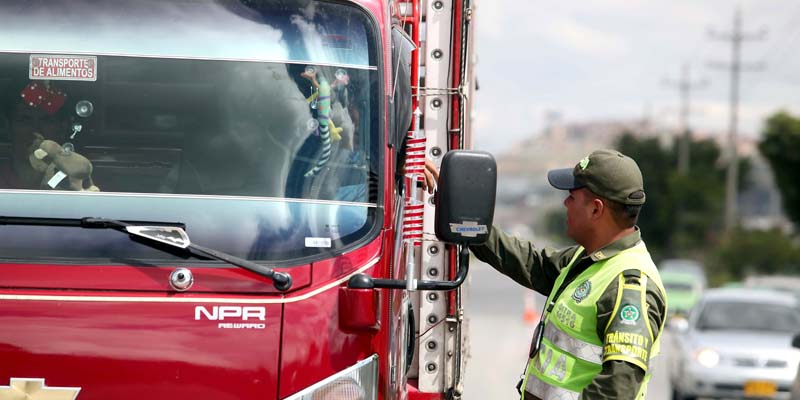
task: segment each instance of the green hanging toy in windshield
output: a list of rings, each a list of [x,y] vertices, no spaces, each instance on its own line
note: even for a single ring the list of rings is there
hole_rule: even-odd
[[[315,166],[304,175],[308,178],[316,175],[327,163],[331,154],[332,143],[341,140],[341,133],[344,128],[337,128],[334,124],[330,116],[331,110],[331,86],[323,75],[318,73],[314,67],[308,66],[301,76],[311,81],[316,92],[306,99],[309,103],[317,105],[317,112],[318,130],[322,145],[320,155]]]

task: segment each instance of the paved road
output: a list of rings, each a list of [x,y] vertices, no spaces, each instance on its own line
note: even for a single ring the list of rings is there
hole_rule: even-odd
[[[524,323],[523,318],[525,289],[483,263],[474,261],[469,274],[470,284],[465,302],[466,313],[469,317],[470,353],[465,380],[464,400],[492,400],[519,399],[515,386],[524,367],[530,339],[534,327]],[[654,378],[649,386],[648,400],[669,400],[670,394],[666,357],[662,356],[656,361]],[[544,303],[544,299],[537,295],[537,310]],[[667,355],[671,352],[666,345],[663,353]]]

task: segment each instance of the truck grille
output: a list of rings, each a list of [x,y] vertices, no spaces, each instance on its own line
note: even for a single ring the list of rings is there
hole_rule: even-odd
[[[788,365],[787,361],[783,360],[769,359],[765,361],[763,360],[759,360],[753,357],[737,357],[733,359],[733,365],[739,367],[749,367],[778,368],[786,368]]]

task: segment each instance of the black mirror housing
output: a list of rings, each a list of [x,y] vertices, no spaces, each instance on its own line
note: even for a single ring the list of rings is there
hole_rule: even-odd
[[[792,347],[796,348],[800,348],[800,333],[799,333],[793,337],[791,343]]]
[[[437,237],[441,240],[462,245],[458,252],[458,271],[452,281],[376,279],[361,273],[350,278],[347,286],[352,289],[371,289],[378,288],[441,291],[448,291],[456,289],[465,281],[469,266],[469,250],[467,245],[483,243],[487,240],[494,214],[497,174],[496,162],[491,154],[477,151],[455,150],[447,153],[443,156],[436,197],[435,230]]]
[[[497,168],[495,158],[489,152],[463,150],[452,150],[443,156],[437,192],[435,222],[435,233],[440,240],[447,242],[471,245],[484,243],[488,238],[494,216],[497,178]]]

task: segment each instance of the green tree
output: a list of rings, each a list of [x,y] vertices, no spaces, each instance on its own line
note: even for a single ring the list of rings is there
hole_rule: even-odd
[[[674,205],[669,198],[669,171],[674,168],[675,158],[663,149],[657,137],[640,138],[630,133],[625,133],[616,139],[615,147],[620,151],[636,160],[644,177],[646,197],[646,201],[640,215],[639,224],[643,229],[643,234],[649,248],[656,258],[660,258],[664,253],[672,234],[671,227],[672,223],[671,219],[674,214]]]
[[[759,151],[769,161],[775,180],[783,199],[783,206],[790,219],[796,224],[800,223],[800,119],[792,116],[786,112],[781,111],[774,114],[767,119],[762,139],[759,144]]]
[[[718,164],[721,152],[717,144],[711,139],[691,142],[691,161],[689,175],[684,175],[679,173],[674,166],[666,171],[668,192],[664,200],[673,204],[670,215],[666,216],[671,234],[669,243],[676,256],[680,256],[684,253],[707,248],[708,245],[714,242],[722,223],[725,187],[725,168]],[[746,170],[748,166],[741,166]]]
[[[639,219],[645,241],[656,258],[702,258],[709,245],[715,244],[722,225],[724,197],[725,168],[719,162],[721,153],[718,145],[713,140],[699,140],[690,142],[690,170],[688,175],[682,175],[677,170],[676,141],[672,147],[663,146],[656,137],[639,137],[626,132],[615,141],[615,148],[636,160],[643,174],[647,199]],[[745,176],[749,169],[748,160],[742,160],[740,167],[740,176]],[[744,189],[744,181],[740,187]]]
[[[800,274],[800,248],[787,236],[778,230],[762,231],[747,231],[739,229],[724,238],[707,264],[708,272],[712,284],[718,284],[728,281],[739,280],[749,275],[760,274],[783,274],[787,275]]]

